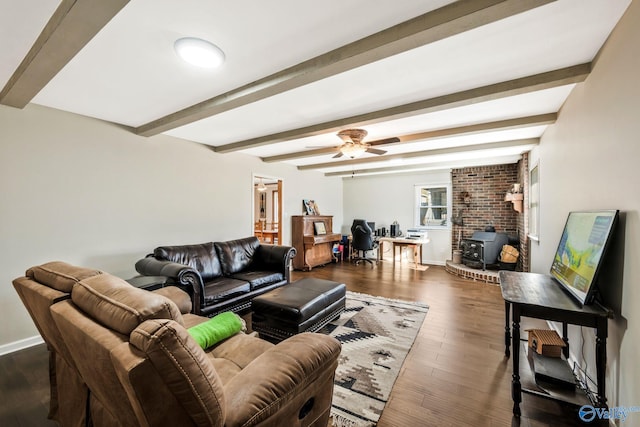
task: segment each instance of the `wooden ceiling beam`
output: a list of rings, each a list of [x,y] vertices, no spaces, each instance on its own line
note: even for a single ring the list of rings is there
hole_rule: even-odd
[[[469,145],[455,147],[427,150],[372,157],[360,158],[336,162],[328,162],[298,166],[297,170],[312,170],[348,166],[392,160],[415,158],[440,155],[451,154],[464,153],[494,149],[531,146],[539,144],[539,138],[528,138],[526,139],[512,140],[489,143]]]
[[[151,136],[267,98],[371,63],[428,44],[486,25],[549,3],[556,0],[460,0],[341,47],[258,80],[140,126],[135,130],[139,135]]]
[[[511,163],[516,163],[522,155],[509,155],[490,159],[478,159],[449,161],[443,162],[437,162],[414,164],[402,166],[396,166],[377,168],[348,170],[335,172],[327,172],[323,176],[332,177],[354,177],[368,175],[372,175],[406,173],[414,173],[420,171],[428,171],[448,169],[467,167],[484,166]]]
[[[224,153],[246,149],[338,131],[348,127],[358,128],[384,121],[399,119],[479,103],[533,92],[580,82],[584,81],[591,71],[591,63],[586,63],[569,67],[476,88],[385,109],[308,126],[215,147],[214,151]]]
[[[457,136],[470,135],[494,131],[501,131],[517,129],[534,126],[552,124],[557,120],[557,113],[544,114],[504,120],[450,128],[441,129],[419,133],[397,136],[401,141],[382,145],[377,145],[376,148],[382,148],[412,142],[443,138]],[[329,155],[338,152],[337,147],[322,148],[261,158],[265,162],[274,162],[298,159],[323,155]]]
[[[84,46],[127,4],[129,0],[94,1],[90,0],[62,0],[59,6],[51,17],[27,54],[8,81],[0,93],[0,104],[21,108],[25,107]]]

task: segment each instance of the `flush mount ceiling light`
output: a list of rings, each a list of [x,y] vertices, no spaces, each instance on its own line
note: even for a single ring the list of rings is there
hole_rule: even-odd
[[[197,38],[187,37],[179,39],[174,43],[174,47],[178,55],[185,61],[193,65],[205,68],[215,68],[219,66],[224,62],[225,56],[222,50],[213,44],[205,40]]]

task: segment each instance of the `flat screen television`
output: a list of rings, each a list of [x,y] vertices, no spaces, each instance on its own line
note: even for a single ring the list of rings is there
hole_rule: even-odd
[[[593,302],[596,290],[596,280],[605,253],[618,218],[618,210],[570,212],[567,219],[550,271],[551,275],[573,296],[582,304],[589,304]]]

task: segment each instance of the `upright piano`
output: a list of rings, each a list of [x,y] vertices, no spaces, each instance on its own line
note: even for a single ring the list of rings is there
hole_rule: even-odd
[[[311,270],[314,266],[323,265],[332,262],[333,258],[333,245],[339,243],[342,237],[340,233],[333,233],[332,222],[332,216],[322,215],[298,215],[292,217],[292,243],[297,251],[297,255],[293,259],[293,267],[297,270]],[[318,234],[317,229],[322,230],[323,227],[327,234]],[[322,223],[324,227],[321,226],[317,223]]]

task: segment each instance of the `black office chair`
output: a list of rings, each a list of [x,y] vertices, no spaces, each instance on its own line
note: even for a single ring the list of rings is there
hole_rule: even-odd
[[[358,256],[352,260],[357,264],[358,264],[362,261],[370,263],[373,269],[374,262],[377,263],[377,259],[366,258],[366,252],[377,248],[378,242],[374,240],[373,233],[366,220],[360,219],[354,219],[351,229],[352,237],[352,249],[362,253],[362,256]]]

